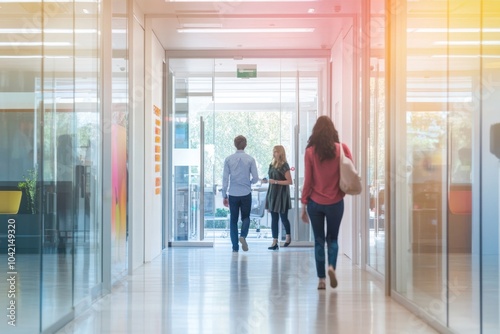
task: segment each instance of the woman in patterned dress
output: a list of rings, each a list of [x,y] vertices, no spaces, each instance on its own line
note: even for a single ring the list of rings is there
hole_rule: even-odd
[[[269,178],[269,185],[266,197],[266,209],[270,212],[272,219],[271,225],[273,241],[272,245],[267,249],[272,250],[278,250],[278,222],[280,217],[285,228],[286,234],[286,239],[283,247],[287,247],[291,243],[290,224],[288,217],[288,211],[291,207],[290,186],[293,182],[291,176],[289,163],[287,163],[285,150],[282,145],[276,145],[273,149],[273,158],[269,166],[268,176]]]

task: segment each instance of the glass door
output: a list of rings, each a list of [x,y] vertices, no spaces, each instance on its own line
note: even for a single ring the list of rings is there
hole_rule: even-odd
[[[291,188],[293,207],[289,214],[292,230],[292,240],[294,244],[305,243],[311,244],[310,226],[302,224],[299,219],[300,187],[303,181],[303,156],[308,137],[318,114],[321,88],[326,60],[313,60],[245,59],[245,64],[254,64],[260,73],[252,78],[240,78],[235,71],[242,61],[230,59],[169,59],[169,65],[174,77],[172,90],[174,99],[172,116],[173,124],[173,173],[172,178],[173,202],[171,243],[190,241],[188,242],[215,241],[219,243],[229,243],[229,209],[223,206],[221,195],[223,164],[226,157],[236,151],[232,140],[238,135],[244,135],[249,143],[245,151],[256,159],[260,179],[266,177],[272,157],[273,146],[284,145],[294,182]],[[263,241],[270,242],[272,238],[270,216],[265,209],[265,199],[268,184],[258,182],[252,189],[253,198],[249,236],[249,242]],[[280,240],[285,240],[285,230],[280,225]],[[185,69],[187,65],[197,69],[191,72]],[[284,71],[285,67],[294,69]]]
[[[209,238],[204,222],[206,218],[209,223],[214,223],[209,219],[215,217],[214,206],[214,192],[216,188],[207,186],[213,179],[210,169],[212,165],[213,155],[213,149],[210,137],[212,133],[204,128],[210,129],[211,122],[213,122],[213,108],[211,68],[211,63],[204,63],[208,74],[194,77],[180,75],[174,78],[173,83],[174,104],[173,119],[174,125],[172,141],[173,145],[172,172],[173,206],[173,221],[170,241],[174,243],[183,242],[200,242]],[[208,162],[205,168],[205,158]]]
[[[292,202],[294,209],[293,219],[290,219],[292,226],[292,239],[295,245],[306,246],[313,246],[313,237],[310,224],[304,224],[300,218],[300,212],[302,207],[301,198],[301,192],[304,179],[304,156],[308,140],[319,113],[324,106],[320,105],[320,96],[324,96],[321,91],[322,87],[327,87],[323,83],[324,78],[321,73],[325,71],[318,71],[316,75],[311,75],[312,72],[308,71],[304,68],[296,72],[297,81],[296,86],[297,94],[296,98],[298,102],[298,112],[296,116],[297,121],[294,134],[295,154],[294,161],[295,159],[296,172],[292,173],[295,187],[293,193],[294,198]]]

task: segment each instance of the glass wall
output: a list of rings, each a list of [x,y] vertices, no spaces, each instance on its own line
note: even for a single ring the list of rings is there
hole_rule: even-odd
[[[390,146],[393,156],[391,168],[395,176],[391,181],[391,208],[395,242],[392,253],[396,267],[392,284],[394,291],[419,310],[418,314],[455,333],[491,333],[499,331],[498,278],[498,160],[489,150],[499,142],[491,125],[499,122],[498,103],[495,92],[498,88],[498,52],[498,6],[491,1],[449,1],[430,2],[424,1],[394,1],[392,9],[394,45],[405,45],[392,50],[391,76],[391,127],[394,139]]]
[[[481,277],[481,293],[482,327],[483,333],[491,333],[500,332],[500,235],[499,231],[500,213],[500,110],[500,55],[499,51],[500,37],[500,3],[496,1],[483,1],[479,9],[481,14],[480,21],[481,29],[466,40],[481,51],[481,57],[478,61],[481,69],[474,83],[473,92],[474,102],[469,104],[468,108],[474,114],[472,128],[472,155],[473,199],[473,226],[477,226],[477,222],[481,222],[480,228],[473,228],[473,233],[480,236],[480,248],[481,260],[480,264],[474,263],[472,276],[475,281]],[[479,246],[473,242],[473,253],[478,253]],[[477,105],[482,107],[477,115]],[[475,290],[476,295],[480,292]]]
[[[111,233],[111,269],[112,283],[116,282],[126,274],[128,257],[127,250],[128,226],[127,214],[128,196],[128,156],[127,151],[128,147],[129,109],[128,81],[129,63],[127,54],[128,44],[128,34],[127,1],[113,1],[112,12],[113,17],[111,22],[112,28],[112,68],[111,72],[112,78],[111,95],[111,154],[112,184]]]
[[[93,290],[102,280],[101,257],[102,247],[99,181],[101,170],[100,134],[101,118],[99,99],[100,87],[99,45],[100,9],[98,2],[2,2],[0,14],[0,137],[0,154],[3,158],[0,164],[0,299],[3,311],[0,333],[37,333],[41,331],[51,332],[71,317],[76,306],[90,299]]]
[[[321,90],[326,88],[326,59],[247,59],[243,61],[228,59],[169,59],[169,65],[174,77],[173,130],[173,173],[172,178],[173,206],[172,242],[187,241],[216,240],[220,242],[229,242],[229,210],[222,205],[222,198],[220,194],[224,159],[235,151],[233,140],[239,134],[246,135],[248,142],[246,152],[255,157],[260,178],[266,177],[274,145],[284,145],[293,178],[301,185],[302,177],[300,166],[303,162],[303,149],[319,109],[326,107],[318,96],[323,96]],[[265,198],[267,191],[267,183],[254,185],[249,238],[271,239],[270,220],[265,209]],[[288,213],[292,226],[292,242],[310,242],[309,226],[299,222],[296,203],[300,197],[299,189],[292,185],[291,192],[295,208]],[[255,64],[257,77],[243,78],[237,76],[238,64]],[[201,189],[203,189],[204,208],[200,208]],[[202,230],[200,224],[202,217],[204,222]],[[283,230],[280,237],[286,238]],[[199,123],[203,117],[203,128]],[[203,149],[203,159],[199,153]],[[185,71],[189,64],[190,72]]]
[[[386,157],[385,150],[386,113],[385,104],[386,73],[385,66],[385,1],[372,1],[371,6],[369,27],[370,31],[370,56],[369,60],[370,72],[369,78],[370,95],[362,98],[370,98],[369,124],[367,141],[368,145],[368,158],[367,181],[369,193],[368,246],[367,264],[381,274],[385,274],[385,246],[386,242],[385,205],[385,161]]]

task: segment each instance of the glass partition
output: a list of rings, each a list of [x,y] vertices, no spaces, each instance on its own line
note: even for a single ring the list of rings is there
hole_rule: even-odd
[[[385,219],[386,215],[385,196],[385,172],[386,152],[385,133],[386,129],[385,86],[386,82],[385,55],[385,30],[384,1],[371,1],[370,30],[370,105],[368,135],[368,172],[367,180],[369,196],[368,231],[368,248],[367,264],[381,274],[385,275],[385,262],[386,228]]]
[[[41,24],[39,20],[31,22],[32,31],[24,31],[22,21],[17,17],[31,17],[31,10],[41,11],[41,3],[24,7],[16,3],[2,3],[0,14],[0,101],[0,169],[0,289],[1,312],[0,333],[38,333],[40,328],[41,287],[42,217],[42,165],[39,161],[41,138],[40,113],[35,112],[35,107],[41,96],[35,93],[35,78],[42,77],[42,43]]]
[[[448,113],[447,125],[448,131],[447,170],[447,202],[446,209],[448,222],[446,231],[448,264],[447,283],[449,326],[456,333],[480,332],[480,315],[478,311],[480,297],[478,292],[480,288],[479,273],[479,254],[477,250],[479,238],[478,225],[473,223],[472,194],[477,192],[472,190],[473,178],[473,164],[472,153],[479,151],[478,133],[473,124],[480,108],[480,97],[477,93],[481,80],[481,74],[478,70],[481,64],[480,55],[482,51],[480,45],[481,7],[476,1],[465,1],[462,6],[449,8],[447,40],[441,40],[440,43],[446,42],[448,49],[448,81],[447,85]]]
[[[303,163],[303,150],[318,111],[321,107],[318,96],[324,87],[326,60],[246,59],[242,61],[226,59],[169,59],[169,66],[174,76],[173,103],[174,134],[171,142],[174,143],[172,186],[174,192],[173,199],[172,242],[187,241],[215,240],[219,242],[229,242],[229,210],[222,205],[221,190],[224,159],[235,151],[233,140],[240,133],[247,137],[248,145],[245,151],[256,159],[260,178],[266,177],[274,145],[284,145],[294,181],[291,189],[294,205],[288,216],[292,225],[292,240],[296,243],[310,240],[309,226],[299,223],[297,211],[300,197],[301,171],[299,166]],[[259,183],[254,186],[249,237],[258,240],[271,239],[270,219],[265,208],[265,197],[268,185]],[[235,72],[240,63],[257,65],[258,74],[251,78],[239,78]],[[200,116],[204,123],[204,136],[200,137]],[[203,146],[203,165],[200,161],[200,150]],[[203,188],[200,184],[200,173],[203,173]],[[192,72],[186,71],[187,64],[193,68]],[[285,232],[280,228],[281,238],[285,238]],[[202,220],[204,233],[199,233]],[[201,208],[200,198],[203,198],[203,208]],[[202,219],[196,212],[203,212]],[[202,187],[204,196],[199,196]]]
[[[404,64],[398,69],[401,82],[396,84],[398,92],[395,96],[398,107],[395,131],[396,145],[395,157],[397,164],[395,205],[397,217],[391,221],[399,222],[394,226],[397,236],[396,245],[398,273],[396,290],[422,309],[430,310],[430,315],[442,323],[447,323],[446,300],[443,306],[435,310],[429,308],[435,301],[439,301],[446,292],[447,257],[446,246],[446,209],[447,169],[446,160],[448,148],[447,108],[446,104],[447,86],[446,57],[433,59],[434,54],[446,54],[446,47],[436,42],[446,39],[447,17],[447,8],[444,4],[433,7],[432,26],[436,33],[423,33],[420,29],[429,27],[430,23],[425,13],[419,13],[413,3],[408,3],[407,15],[400,18],[405,21],[404,29],[398,41],[405,44],[407,52],[401,60]]]
[[[128,46],[128,30],[127,7],[125,1],[113,1],[112,36],[113,42],[112,49],[113,53],[111,79],[111,123],[106,130],[111,131],[111,151],[112,185],[113,189],[112,196],[111,220],[109,223],[111,227],[111,272],[113,283],[118,281],[127,273],[128,261],[127,243],[128,239],[128,219],[127,215],[128,209],[128,147],[129,135],[128,131],[129,125],[128,119],[129,115],[128,75],[129,71],[129,63],[127,54]]]
[[[481,173],[485,162],[479,158],[486,148],[478,130],[481,119],[481,101],[490,94],[484,88],[485,72],[481,78],[481,59],[487,58],[490,35],[483,41],[485,29],[481,34],[482,9],[479,1],[449,1],[435,2],[431,11],[423,2],[405,1],[396,15],[396,43],[407,46],[402,50],[395,50],[397,77],[393,85],[395,112],[393,123],[395,159],[393,163],[395,192],[393,199],[395,238],[396,278],[393,288],[419,309],[421,315],[456,333],[498,332],[498,293],[487,295],[491,302],[482,309],[486,316],[493,308],[497,315],[488,318],[489,329],[481,328],[480,290],[498,287],[498,267],[485,266],[485,261],[492,260],[492,265],[498,262],[496,256],[479,258],[479,248],[485,249],[485,234],[480,242],[480,230],[490,224],[478,212]],[[497,272],[487,280],[493,284],[489,287],[480,285],[481,260],[489,273]],[[498,233],[498,219],[488,234]],[[488,184],[495,177],[490,174]],[[479,198],[475,205],[472,198]]]
[[[1,300],[7,302],[11,309],[4,309],[3,318],[10,320],[0,322],[0,333],[25,333],[52,332],[71,316],[79,303],[90,300],[93,290],[101,283],[101,230],[99,196],[100,159],[101,149],[99,145],[100,126],[99,87],[100,70],[99,63],[100,48],[99,43],[100,11],[99,2],[76,3],[72,2],[2,2],[0,16],[0,69],[2,79],[0,83],[0,153],[3,158],[0,164],[0,196],[9,195],[0,199],[0,262],[4,264],[0,281]],[[20,200],[15,206],[10,193],[21,192]]]
[[[467,158],[472,156],[472,212],[473,242],[480,234],[481,244],[472,243],[472,278],[474,285],[474,306],[479,307],[476,295],[480,294],[481,324],[483,333],[495,333],[500,331],[500,235],[499,231],[500,213],[500,124],[500,74],[498,44],[500,40],[500,17],[498,13],[500,5],[497,1],[482,1],[481,29],[479,33],[472,34],[473,39],[467,38],[466,41],[475,41],[475,50],[480,49],[481,55],[476,64],[480,62],[480,76],[474,81],[473,92],[474,102],[468,104],[473,119],[472,130],[472,152],[467,152]],[[481,289],[476,288],[476,283],[479,279],[481,283]],[[476,260],[479,252],[482,261]],[[477,112],[479,104],[482,112]]]

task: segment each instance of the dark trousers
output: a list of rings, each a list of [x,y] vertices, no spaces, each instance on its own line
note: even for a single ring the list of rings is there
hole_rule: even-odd
[[[278,226],[279,218],[281,218],[281,220],[285,228],[286,234],[290,234],[291,229],[290,228],[290,223],[288,217],[288,211],[283,213],[274,212],[270,212],[272,220],[271,224],[272,236],[274,239],[278,239]]]
[[[243,196],[233,196],[229,195],[228,197],[230,213],[230,236],[233,250],[239,250],[238,235],[238,219],[241,212],[241,219],[242,223],[240,236],[247,238],[250,222],[250,215],[252,199],[251,192],[247,195]]]
[[[322,205],[310,200],[307,205],[307,211],[310,219],[315,241],[315,255],[317,274],[319,278],[326,278],[325,265],[325,241],[326,241],[328,253],[328,262],[335,270],[338,253],[338,234],[344,210],[344,202],[343,199],[335,204],[327,205]],[[327,232],[325,238],[325,217],[326,219],[326,228]]]

